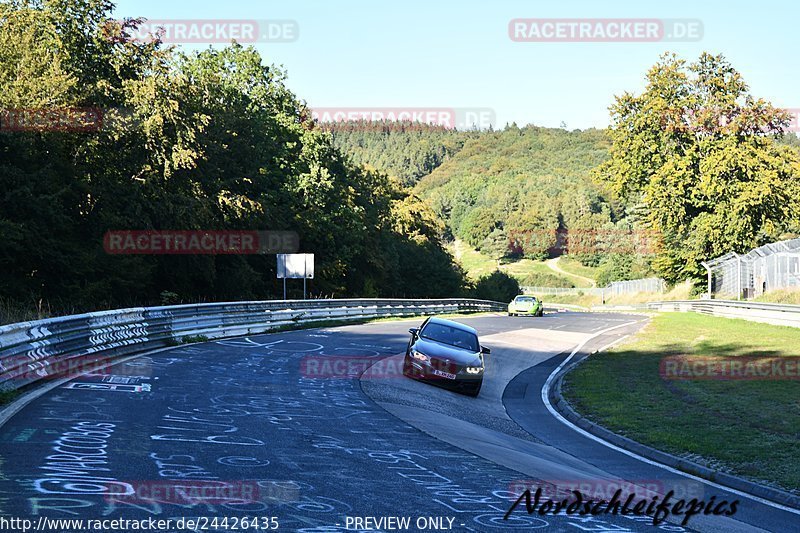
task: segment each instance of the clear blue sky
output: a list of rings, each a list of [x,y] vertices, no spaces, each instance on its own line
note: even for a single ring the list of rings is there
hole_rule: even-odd
[[[800,51],[800,9],[796,1],[768,2],[700,0],[651,2],[627,1],[407,0],[304,0],[284,1],[262,0],[119,0],[115,16],[142,16],[154,19],[294,19],[299,24],[299,40],[289,43],[262,43],[256,45],[267,63],[282,64],[289,73],[288,86],[312,107],[410,107],[493,108],[500,126],[512,121],[555,127],[563,120],[569,128],[604,127],[609,122],[607,109],[616,93],[641,91],[644,74],[662,52],[673,51],[690,60],[703,51],[723,53],[744,76],[754,94],[782,107],[800,108],[800,73],[796,57]],[[515,18],[647,18],[700,19],[704,26],[704,38],[698,42],[606,43],[515,43],[508,37],[508,22]]]

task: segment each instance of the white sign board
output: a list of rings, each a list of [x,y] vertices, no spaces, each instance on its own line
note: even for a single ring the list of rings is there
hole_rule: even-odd
[[[305,278],[310,279],[314,279],[314,254],[277,254],[277,279],[301,279]]]

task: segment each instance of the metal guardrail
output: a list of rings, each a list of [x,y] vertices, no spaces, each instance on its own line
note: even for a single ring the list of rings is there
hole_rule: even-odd
[[[659,301],[646,303],[625,305],[606,305],[586,307],[564,304],[552,304],[553,309],[562,308],[573,311],[590,312],[632,312],[652,310],[659,311],[695,312],[703,314],[728,318],[735,318],[764,323],[794,327],[800,327],[800,305],[751,302],[732,300],[716,300],[700,299],[702,300]]]
[[[66,370],[86,372],[116,358],[174,345],[183,338],[203,336],[212,339],[264,333],[282,326],[331,320],[352,320],[369,318],[411,316],[457,312],[506,311],[507,304],[493,301],[464,299],[419,300],[409,299],[340,299],[336,300],[294,300],[199,304],[104,311],[0,326],[0,390],[14,390],[43,379],[63,376]]]
[[[796,327],[800,327],[800,305],[777,304],[773,303],[747,302],[732,300],[698,300],[650,302],[645,308],[662,311],[690,311],[710,315],[731,318],[738,318],[758,322]]]

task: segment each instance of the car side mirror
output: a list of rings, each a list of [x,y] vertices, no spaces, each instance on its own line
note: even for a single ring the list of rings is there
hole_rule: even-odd
[[[488,347],[482,346],[481,347],[481,353],[485,354],[487,355],[491,353],[491,351]]]
[[[419,328],[411,328],[408,330],[410,334],[416,337],[419,331]]]

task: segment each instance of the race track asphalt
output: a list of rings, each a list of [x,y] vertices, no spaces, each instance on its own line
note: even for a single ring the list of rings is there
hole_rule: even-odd
[[[550,372],[582,341],[590,351],[640,327],[645,317],[619,314],[552,313],[540,318],[513,318],[496,315],[458,318],[479,330],[483,344],[491,347],[483,391],[475,399],[402,377],[397,363],[408,342],[407,329],[422,319],[286,332],[183,346],[132,359],[95,374],[79,376],[48,391],[28,404],[0,428],[0,516],[33,519],[177,519],[200,516],[197,528],[174,522],[161,531],[223,530],[221,519],[228,516],[227,530],[244,530],[241,517],[259,518],[262,531],[274,516],[281,531],[397,531],[355,519],[367,517],[408,517],[411,530],[494,531],[509,529],[552,531],[758,531],[792,531],[800,517],[744,498],[734,518],[694,517],[687,527],[626,516],[527,515],[522,504],[506,520],[502,519],[523,486],[550,483],[587,483],[594,489],[611,487],[622,481],[657,492],[672,483],[694,491],[697,483],[650,466],[584,437],[554,418],[542,404],[540,389]],[[43,531],[76,531],[81,529],[45,522]],[[703,495],[725,496],[722,490],[703,484]],[[621,326],[612,332],[594,336],[612,326]]]

